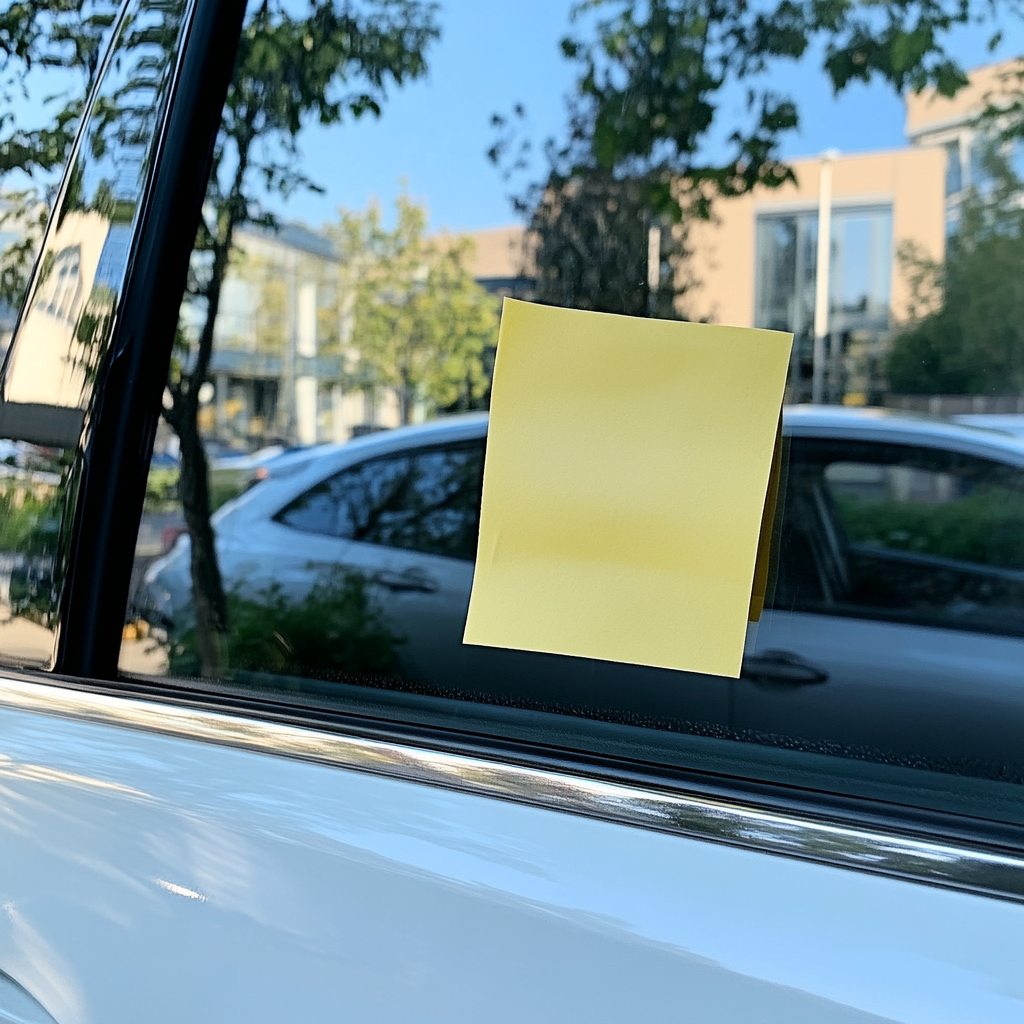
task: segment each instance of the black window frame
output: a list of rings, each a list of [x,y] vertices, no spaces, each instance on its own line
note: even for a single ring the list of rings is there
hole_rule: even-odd
[[[219,126],[245,10],[245,0],[192,0],[184,40],[175,68],[166,117],[159,134],[154,165],[142,203],[133,258],[127,274],[107,359],[99,372],[71,538],[72,552],[61,614],[54,672],[73,676],[115,680],[133,559],[146,485],[177,320]]]

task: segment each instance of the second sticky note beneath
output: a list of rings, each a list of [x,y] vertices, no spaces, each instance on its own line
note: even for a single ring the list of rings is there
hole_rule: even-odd
[[[739,676],[762,515],[793,336],[779,332],[635,318],[504,301],[492,394],[477,563],[464,639],[466,643],[557,653],[732,676]]]

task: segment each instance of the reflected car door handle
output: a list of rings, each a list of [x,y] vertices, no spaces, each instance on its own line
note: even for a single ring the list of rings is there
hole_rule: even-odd
[[[791,686],[822,683],[828,680],[828,673],[792,652],[783,650],[767,650],[754,655],[746,655],[742,661],[741,677],[758,683],[779,684]]]
[[[401,572],[385,570],[376,573],[372,578],[375,583],[396,592],[414,592],[433,593],[438,590],[438,584],[421,569],[410,568]]]

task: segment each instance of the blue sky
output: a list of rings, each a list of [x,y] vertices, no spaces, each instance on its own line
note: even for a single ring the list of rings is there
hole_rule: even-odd
[[[503,180],[484,155],[494,137],[489,118],[496,112],[507,112],[518,101],[526,106],[530,135],[537,141],[561,133],[565,119],[565,98],[573,83],[573,68],[562,58],[557,42],[567,31],[572,0],[441,0],[442,38],[429,53],[429,76],[391,94],[379,121],[370,118],[325,129],[316,126],[303,132],[301,145],[306,172],[327,190],[323,195],[300,193],[279,209],[287,216],[317,226],[334,217],[338,205],[360,210],[373,196],[389,206],[405,180],[412,195],[428,204],[433,228],[474,229],[510,223],[515,219],[507,197],[513,186]],[[836,101],[820,70],[820,54],[811,54],[798,65],[779,65],[773,73],[772,87],[798,98],[802,128],[785,142],[785,157],[813,154],[832,147],[848,152],[903,146],[903,104],[886,85],[854,85]],[[967,66],[1024,53],[1024,25],[1016,21],[1003,24],[1006,39],[993,56],[984,47],[988,33],[977,29],[961,30],[954,37],[956,53]],[[724,138],[741,112],[741,91],[735,88],[725,97],[719,113],[718,139]],[[53,81],[33,80],[35,97],[53,90]]]
[[[530,133],[537,141],[561,131],[565,118],[564,96],[572,88],[573,68],[561,57],[558,42],[568,29],[569,0],[443,0],[441,15],[444,36],[431,53],[429,77],[393,94],[379,119],[308,131],[301,145],[310,175],[327,189],[324,196],[297,196],[288,203],[287,214],[316,225],[333,216],[337,205],[361,209],[372,196],[389,205],[405,179],[412,194],[428,204],[433,227],[473,229],[509,223],[515,219],[506,196],[510,189],[484,155],[494,136],[489,117],[522,101],[528,113]],[[774,75],[773,88],[792,93],[799,100],[802,128],[786,142],[784,156],[808,155],[832,147],[848,152],[903,146],[903,104],[887,85],[853,86],[836,101],[820,70],[820,54],[812,54],[799,65],[781,65]],[[987,31],[960,30],[955,37],[957,55],[969,66],[1024,52],[1024,25],[1005,24],[1006,40],[993,57],[986,50]],[[734,89],[721,109],[721,138],[742,109],[740,92]]]

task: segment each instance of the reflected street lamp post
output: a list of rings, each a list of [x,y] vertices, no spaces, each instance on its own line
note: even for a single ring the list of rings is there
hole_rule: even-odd
[[[832,166],[839,153],[833,148],[822,153],[822,163],[820,172],[816,272],[812,393],[812,401],[816,404],[823,403],[826,362],[826,342],[829,332],[829,289],[831,242]]]
[[[661,229],[657,226],[650,226],[648,234],[648,315],[652,317],[656,315],[657,309],[658,290],[660,286],[661,264]]]

